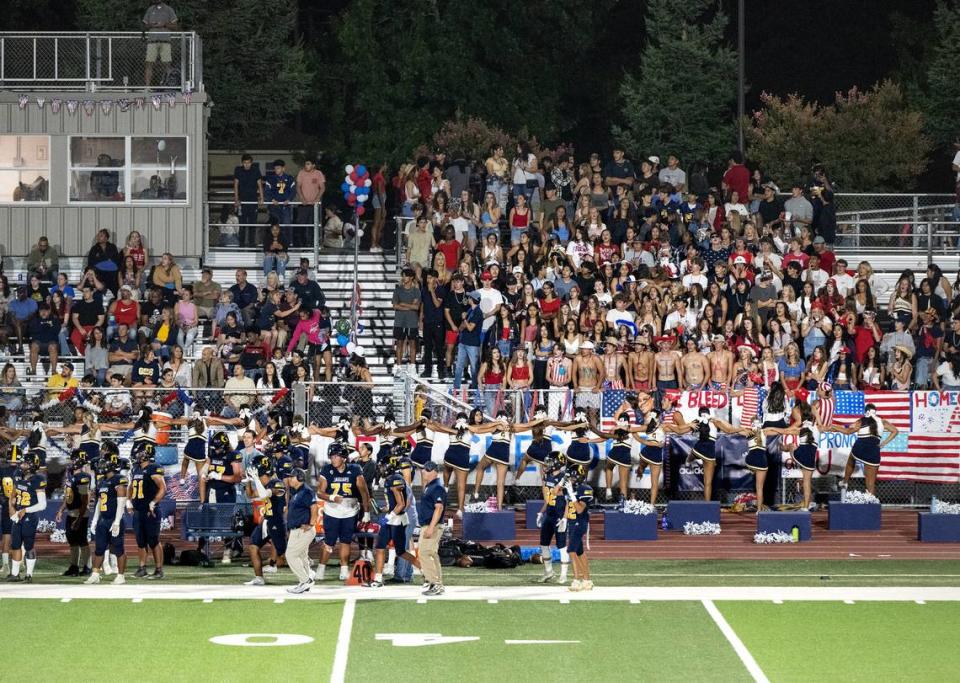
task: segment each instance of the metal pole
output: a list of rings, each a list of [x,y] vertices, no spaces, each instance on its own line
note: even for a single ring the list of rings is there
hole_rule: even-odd
[[[319,272],[319,254],[320,248],[319,244],[320,238],[320,209],[322,200],[314,204],[313,237],[313,262],[315,273]]]
[[[743,155],[744,149],[744,138],[743,121],[745,114],[745,13],[744,0],[738,0],[738,13],[737,17],[738,27],[738,72],[737,76],[738,82],[738,151]]]

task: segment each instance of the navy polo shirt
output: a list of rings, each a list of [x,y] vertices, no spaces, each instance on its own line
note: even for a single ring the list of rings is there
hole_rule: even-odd
[[[479,306],[478,304],[468,311],[467,316],[467,320],[476,325],[472,331],[465,328],[460,331],[459,340],[461,344],[468,346],[480,346],[480,337],[482,329],[483,317],[483,313]]]
[[[426,286],[422,287],[421,295],[423,316],[424,323],[436,325],[444,323],[444,307],[443,305],[446,295],[444,288],[438,285],[435,291],[437,297],[441,302],[440,306],[435,306],[431,295]]]
[[[428,526],[433,517],[435,507],[439,502],[445,509],[447,501],[447,491],[441,483],[439,477],[425,488],[420,499],[418,509],[418,518],[422,527]],[[443,515],[441,514],[438,524],[443,521]]]
[[[313,490],[304,484],[292,495],[289,503],[287,523],[288,528],[293,529],[310,523],[311,515],[311,509],[316,501],[316,496]]]

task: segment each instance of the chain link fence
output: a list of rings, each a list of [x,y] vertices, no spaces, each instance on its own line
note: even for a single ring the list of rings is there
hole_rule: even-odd
[[[834,198],[838,225],[837,247],[868,251],[888,251],[902,253],[924,254],[933,251],[946,253],[957,246],[960,233],[960,221],[956,209],[956,196],[952,194],[889,194],[837,193]]]

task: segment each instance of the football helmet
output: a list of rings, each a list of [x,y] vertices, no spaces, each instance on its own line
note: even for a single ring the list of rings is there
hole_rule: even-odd
[[[338,441],[333,441],[328,447],[327,454],[328,458],[336,455],[343,458],[347,458],[347,449],[344,444]]]
[[[231,448],[230,440],[225,431],[217,431],[212,437],[210,441],[212,445],[215,449],[227,450]]]
[[[155,462],[156,456],[156,446],[151,443],[147,443],[138,449],[137,458],[138,461],[145,461],[151,463]]]
[[[89,463],[89,458],[86,452],[76,449],[71,453],[71,466],[74,470],[78,470],[85,466]]]
[[[101,445],[100,450],[101,458],[113,456],[119,459],[119,449],[116,443],[112,441],[104,440]]]
[[[37,473],[43,464],[39,454],[31,452],[25,456],[21,464],[21,468],[28,470],[31,473]]]
[[[566,471],[569,478],[576,486],[586,480],[587,470],[583,465],[571,463],[567,465]]]
[[[258,476],[269,476],[273,474],[274,470],[274,464],[268,455],[261,455],[254,460],[253,465],[256,469]]]

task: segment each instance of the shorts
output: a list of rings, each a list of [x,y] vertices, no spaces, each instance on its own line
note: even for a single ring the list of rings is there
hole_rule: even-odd
[[[11,542],[10,546],[12,550],[21,550],[28,552],[33,551],[36,536],[38,519],[35,513],[27,513],[18,523],[11,523]]]
[[[557,526],[560,520],[552,516],[544,515],[540,531],[540,546],[549,546],[554,538],[556,539],[556,546],[559,548],[565,547],[567,543],[567,532],[563,532],[557,531]]]
[[[750,448],[747,454],[745,463],[747,468],[754,471],[766,471],[768,467],[767,453],[766,449],[756,448]]]
[[[410,457],[413,464],[419,468],[423,468],[432,458],[432,452],[433,444],[431,443],[419,442],[414,448]]]
[[[458,341],[459,335],[459,331],[447,330],[445,334],[445,341],[446,345],[451,346],[455,345]]]
[[[527,457],[534,462],[542,465],[547,457],[551,452],[553,448],[553,443],[549,440],[536,441],[536,440],[531,443],[526,452]]]
[[[855,442],[851,450],[851,455],[858,461],[865,465],[880,466],[880,452],[879,437],[871,437],[858,437]]]
[[[418,338],[418,328],[413,328],[393,327],[393,339],[396,341],[407,341],[405,340],[416,341]]]
[[[36,345],[39,357],[48,357],[50,354],[50,350],[51,346],[57,347],[58,342],[52,341],[45,343],[35,341],[30,345]]]
[[[802,469],[811,471],[816,470],[818,449],[814,444],[801,444],[793,451],[793,459]]]
[[[148,42],[146,48],[146,53],[145,62],[152,62],[161,61],[169,64],[172,60],[172,54],[170,42]]]
[[[643,446],[640,451],[641,460],[651,465],[663,465],[664,458],[663,453],[663,448],[659,446]]]
[[[584,538],[588,529],[588,523],[585,521],[577,521],[569,520],[567,530],[567,549],[569,553],[580,555],[584,553]]]
[[[486,457],[496,463],[508,465],[510,457],[509,444],[503,441],[493,441],[490,445],[486,452]]]
[[[188,459],[195,462],[203,462],[206,458],[207,443],[205,439],[194,437],[188,439],[183,451],[183,455]]]
[[[339,542],[348,545],[352,543],[357,524],[357,516],[353,515],[347,518],[342,518],[334,517],[324,513],[323,516],[324,544],[332,548]]]
[[[208,484],[207,491],[207,501],[208,503],[212,502],[210,498],[212,492],[216,491],[216,504],[228,504],[236,502],[236,488],[232,485],[222,488],[216,488]]]
[[[694,446],[692,452],[693,455],[699,459],[712,462],[716,460],[715,451],[715,441],[709,440],[698,440]]]
[[[325,353],[330,350],[329,342],[319,343],[320,344],[307,343],[305,349],[307,358],[311,360]]]
[[[88,462],[94,465],[100,460],[100,451],[101,447],[99,443],[93,442],[83,442],[79,444],[78,450],[85,454],[88,460]]]
[[[68,545],[73,546],[84,546],[88,545],[88,530],[89,522],[86,516],[80,518],[76,528],[72,527],[78,518],[68,516],[65,520],[65,534]]]
[[[628,467],[632,465],[631,449],[627,446],[623,445],[617,445],[612,447],[607,456],[608,460],[615,464]]]
[[[120,533],[115,537],[111,537],[110,530],[113,521],[99,520],[95,529],[95,554],[102,557],[108,549],[118,557],[124,555],[124,541],[125,523],[121,519],[120,526]]]
[[[161,521],[159,511],[157,511],[152,515],[147,511],[135,510],[133,517],[133,522],[136,544],[139,549],[149,548],[152,549],[159,545]]]
[[[282,521],[273,521],[267,520],[267,539],[263,535],[263,523],[257,525],[251,534],[251,545],[260,548],[268,542],[272,544],[278,556],[284,555],[286,550],[287,545],[286,528]]]
[[[385,550],[388,545],[391,541],[395,550],[398,555],[406,552],[406,525],[396,525],[394,526],[382,523],[376,539],[375,548],[379,550]]]
[[[601,392],[597,391],[598,392],[591,391],[577,391],[575,399],[575,407],[593,409],[599,409],[601,404]]]
[[[569,446],[566,455],[568,461],[578,464],[589,466],[592,460],[592,455],[589,444],[576,441],[572,441]]]
[[[371,204],[373,209],[380,209],[386,207],[386,194],[373,193],[371,196]]]
[[[470,467],[470,455],[469,450],[466,446],[460,445],[450,445],[444,456],[444,464],[458,470],[469,471]]]

